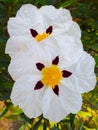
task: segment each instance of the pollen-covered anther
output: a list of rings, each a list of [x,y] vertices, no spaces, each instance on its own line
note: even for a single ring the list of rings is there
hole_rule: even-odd
[[[59,68],[55,65],[53,65],[49,67],[45,67],[42,71],[42,80],[41,80],[43,84],[47,85],[45,86],[50,86],[52,88],[56,87],[55,86],[60,84],[60,80],[62,79],[62,73]]]
[[[49,33],[42,33],[44,34],[39,34],[36,36],[36,40],[39,42],[48,37],[49,37]]]

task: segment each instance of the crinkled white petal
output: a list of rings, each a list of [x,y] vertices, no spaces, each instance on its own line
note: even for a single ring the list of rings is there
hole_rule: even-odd
[[[37,11],[38,13],[38,11],[37,7],[31,4],[26,4],[22,6],[17,12],[17,16],[22,17],[26,16],[27,18],[31,16],[32,16],[33,20],[34,19],[34,15],[35,15]]]
[[[68,113],[66,113],[66,112],[62,106],[60,101],[59,100],[58,96],[56,96],[51,88],[48,88],[45,92],[45,94],[43,98],[43,115],[45,118],[50,120],[51,121],[58,122],[64,118],[64,116],[65,118]]]
[[[78,112],[81,108],[82,104],[82,99],[81,94],[80,94],[77,92],[75,92],[70,89],[64,85],[62,87],[62,84],[59,88],[59,93],[60,91],[59,98],[59,99],[63,107],[67,113],[70,112],[68,113],[73,113],[73,114]]]
[[[56,9],[54,6],[50,5],[49,6],[43,6],[39,10],[45,19],[51,19],[51,20],[56,20],[57,18],[58,20],[62,20],[63,18],[64,20],[66,19],[66,22],[67,20],[71,20],[73,18],[71,17],[69,10],[66,9],[63,9],[64,8]],[[58,19],[60,15],[61,16],[60,18],[62,19]],[[62,17],[63,15],[64,17]],[[56,23],[57,21],[55,21]],[[66,18],[65,18],[66,17]],[[47,20],[48,21],[48,20]]]
[[[31,28],[36,29],[39,31],[42,29],[42,18],[40,13],[36,7],[32,5],[28,4],[23,6],[22,6],[18,12],[17,13],[16,17],[10,18],[8,22],[8,31],[11,37],[12,36],[23,36],[30,37],[30,30]]]
[[[66,78],[65,77],[63,81],[62,79],[62,84],[67,86],[69,88],[74,91],[79,92],[81,93],[86,92],[93,90],[96,84],[96,77],[94,73],[94,69],[95,63],[94,59],[91,57],[93,56],[91,56],[85,52],[83,54],[77,62],[70,66],[66,68],[62,68],[67,70],[73,73],[72,74],[70,77]]]
[[[30,39],[26,37],[22,36],[24,37],[20,36],[19,37],[15,36],[12,36],[14,37],[10,37],[7,42],[5,50],[5,53],[10,55],[11,57],[15,54],[20,52],[21,51],[26,52],[28,49],[28,44],[30,43]]]
[[[70,14],[69,10],[61,8],[59,9],[57,9],[53,6],[42,6],[39,10],[41,13],[43,17],[43,24],[47,27],[50,25],[54,26],[53,27],[53,33],[56,34],[60,34],[62,32],[67,31],[70,27],[72,23],[72,18]]]
[[[74,27],[71,26],[74,26],[74,21],[73,23],[71,15],[69,11],[69,10],[61,8],[59,9],[54,8],[56,7],[50,6],[43,6],[39,9],[34,6],[30,4],[26,4],[21,7],[17,13],[16,17],[10,18],[8,22],[8,31],[11,37],[12,36],[19,36],[21,35],[30,37],[30,30],[31,28],[36,30],[38,33],[42,33],[46,31],[46,30],[49,26],[53,26],[53,34],[56,35],[65,32],[71,32],[71,29],[73,33]],[[78,35],[77,36],[80,34],[80,31],[78,26],[75,26],[76,30],[75,30],[77,33],[77,30],[79,31],[78,34],[76,33],[74,33]]]
[[[75,37],[80,39],[81,37],[81,31],[79,26],[76,22],[72,22],[72,23],[69,29],[66,33],[67,35],[71,36],[75,36]]]
[[[8,68],[8,71],[13,79],[14,80],[16,81],[18,79],[24,75],[29,74],[33,74],[37,75],[35,74],[41,75],[40,71],[37,69],[36,64],[37,63],[41,63],[45,65],[46,66],[52,65],[51,64],[52,60],[51,59],[51,55],[48,54],[40,50],[38,52],[35,48],[35,52],[33,55],[32,51],[24,52],[25,53],[21,52],[12,57],[11,61]],[[54,56],[52,59],[55,58]]]
[[[81,108],[82,100],[80,94],[74,92],[67,88],[63,88],[67,86],[60,86],[59,89],[59,96],[56,95],[51,88],[48,88],[45,92],[45,94],[43,98],[43,116],[51,121],[58,122],[64,118],[70,113],[74,113],[78,112]],[[77,99],[78,97],[78,101]]]
[[[13,80],[17,81],[16,80],[21,77],[25,74],[33,74],[31,73],[35,72],[36,67],[34,63],[36,62],[33,63],[34,59],[33,61],[33,55],[32,57],[24,54],[25,53],[21,54],[19,56],[19,54],[14,57],[11,59],[11,63],[9,64],[8,71],[13,79]]]
[[[23,77],[16,81],[13,87],[11,95],[11,100],[15,106],[19,106],[23,111],[29,118],[34,118],[40,116],[42,113],[41,101],[43,96],[44,90],[44,88],[41,89],[37,91],[37,89],[35,92],[34,87],[36,83],[36,82],[40,80],[40,78],[36,76],[33,77],[32,75],[26,75],[28,76],[23,76]]]
[[[30,4],[26,4],[21,7],[17,13],[16,17],[10,18],[8,22],[8,30],[9,34],[11,37],[8,41],[6,47],[6,53],[9,53],[11,57],[12,56],[20,51],[24,51],[30,48],[32,48],[32,51],[36,49],[35,48],[36,44],[40,44],[39,47],[40,48],[45,49],[46,51],[51,53],[58,52],[57,48],[61,46],[64,49],[60,50],[64,52],[65,49],[63,45],[66,43],[71,45],[72,43],[73,42],[77,44],[77,43],[80,43],[80,39],[81,33],[79,26],[78,27],[77,23],[73,22],[69,11],[66,9],[61,9],[63,8],[57,9],[52,6],[44,6],[39,9],[34,6]],[[31,35],[30,29],[34,29],[39,33],[44,33],[49,26],[51,26],[53,27],[53,31],[51,35],[47,38],[41,41],[42,42],[37,42],[35,38]],[[71,40],[68,40],[67,36],[72,36]],[[79,50],[77,47],[76,50],[77,48],[79,52]],[[70,48],[69,45],[68,47]],[[75,49],[74,47],[73,49]],[[75,39],[77,40],[74,40]],[[34,45],[35,43],[35,46]],[[78,44],[79,45],[81,44]],[[46,47],[43,47],[44,46]],[[80,47],[81,49],[81,46]]]
[[[59,67],[62,67],[60,68],[68,66],[72,64],[78,60],[82,54],[83,52],[83,47],[81,42],[82,41],[72,36],[66,35],[65,33],[65,36],[61,35],[60,34],[57,38],[56,36],[55,39],[57,42],[59,49],[59,54],[62,55],[61,58],[61,62],[60,60],[61,64],[59,64]],[[62,58],[63,57],[63,60]]]
[[[52,36],[50,36],[44,40],[42,40],[39,44],[33,37],[30,39],[27,37],[18,36],[14,36],[9,39],[7,43],[5,52],[11,56],[12,57],[16,54],[21,51],[24,52],[28,51],[32,51],[32,54],[37,53],[43,52],[44,55],[45,53],[45,52],[50,55],[54,55],[54,57],[60,54],[64,55],[66,60],[66,63],[70,64],[70,63],[74,61],[72,60],[78,59],[79,55],[80,56],[83,49],[81,41],[73,36],[66,35],[66,34],[65,32],[63,37],[63,35],[59,35],[57,38],[55,35],[54,39]]]
[[[28,51],[32,51],[32,54],[40,53],[44,55],[45,54],[47,53],[49,55],[54,55],[54,58],[57,54],[58,56],[59,50],[58,43],[56,41],[53,37],[45,38],[47,39],[43,40],[39,43],[37,42],[35,38],[31,37],[33,38],[30,38],[22,36],[12,36],[12,38],[11,36],[7,42],[5,52],[6,53],[10,55],[12,57],[18,53],[20,52],[24,52],[23,53]]]

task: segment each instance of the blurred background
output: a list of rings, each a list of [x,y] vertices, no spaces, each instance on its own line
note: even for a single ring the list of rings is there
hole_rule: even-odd
[[[98,130],[98,0],[0,0],[0,130]],[[65,119],[58,123],[49,122],[49,121],[45,119],[41,116],[38,118],[34,119],[30,119],[25,116],[22,111],[22,110],[17,107],[14,107],[10,101],[10,95],[13,84],[13,81],[9,75],[8,72],[7,68],[10,62],[10,57],[4,53],[5,49],[6,42],[9,37],[7,30],[7,22],[9,18],[15,16],[17,11],[22,5],[27,3],[31,3],[37,6],[37,7],[41,7],[43,5],[53,5],[57,8],[61,7],[66,8],[70,10],[74,21],[76,21],[79,25],[81,29],[82,33],[82,37],[81,37],[85,51],[86,51],[91,54],[94,58],[96,62],[95,72],[97,77],[97,82],[96,86],[94,90],[88,93],[83,94],[83,103],[81,111],[79,111],[76,115],[72,114],[69,114]]]

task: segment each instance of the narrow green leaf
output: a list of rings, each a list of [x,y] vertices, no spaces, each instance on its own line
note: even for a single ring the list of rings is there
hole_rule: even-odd
[[[17,120],[15,119],[19,120],[19,118],[20,120],[19,115],[10,115],[5,118],[10,119],[12,119],[15,120],[13,119]]]
[[[48,129],[47,128],[47,125],[45,121],[44,120],[43,129],[44,130]]]
[[[2,77],[0,75],[0,100],[6,100],[10,99],[10,95],[12,88],[12,84],[14,83],[8,83],[4,81],[3,82],[3,78],[1,82],[1,79]]]
[[[24,121],[30,123],[31,125],[31,120],[25,115],[24,114],[20,114],[20,116],[23,120],[24,118]]]
[[[54,5],[56,2],[56,0],[45,0],[48,6],[49,5]]]
[[[79,130],[83,130],[84,122],[82,122],[80,126]]]
[[[18,129],[20,130],[24,130],[25,129],[25,125],[23,125]]]
[[[8,38],[2,38],[4,37],[1,38],[0,36],[0,43],[6,43],[6,42]]]
[[[0,0],[0,2],[2,2],[11,3],[15,1],[13,0]]]
[[[44,0],[37,0],[36,2],[42,5],[46,5],[46,1]]]
[[[92,18],[96,18],[96,14],[95,14],[91,11],[88,9],[86,8],[88,7],[83,6],[85,5],[79,4],[77,7],[85,14]]]
[[[38,130],[39,126],[41,125],[42,117],[37,121],[39,122],[36,122],[33,128],[33,130]]]
[[[74,125],[75,114],[70,114],[70,124],[73,129]]]
[[[94,56],[95,61],[96,63],[97,68],[98,66],[98,56]]]
[[[53,130],[60,130],[56,127],[58,126],[54,126]]]
[[[76,2],[78,1],[76,0],[67,0],[67,1],[61,4],[60,7],[64,7],[62,8],[67,7]]]
[[[1,112],[0,118],[4,116],[8,111],[8,110],[7,106],[2,113]]]

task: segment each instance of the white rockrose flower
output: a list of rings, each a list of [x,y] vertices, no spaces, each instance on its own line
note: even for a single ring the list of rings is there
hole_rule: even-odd
[[[38,56],[32,56],[31,53],[22,53],[13,58],[10,64],[9,68],[9,72],[14,80],[16,80],[16,81],[13,87],[11,95],[11,101],[12,101],[14,105],[19,106],[29,118],[33,118],[37,117],[42,114],[43,114],[43,116],[51,121],[59,122],[61,120],[65,117],[70,113],[77,113],[81,108],[82,102],[81,93],[87,92],[93,89],[94,89],[96,82],[96,78],[94,72],[94,67],[95,63],[93,59],[90,55],[83,51],[82,55],[77,61],[70,65],[66,64],[66,61],[62,55],[58,55],[53,58],[50,54],[48,58],[46,53],[42,56],[43,55],[36,57]]]
[[[67,46],[73,46],[74,43],[75,49],[76,47],[78,51],[78,45],[80,49],[81,47],[81,51],[83,50],[82,45],[80,40],[81,34],[80,28],[79,28],[78,24],[73,21],[70,13],[69,10],[61,8],[59,9],[57,9],[53,6],[43,6],[40,8],[39,9],[33,5],[29,4],[25,4],[27,5],[23,5],[19,10],[16,15],[16,17],[10,18],[8,22],[8,30],[10,37],[7,43],[5,52],[12,56],[20,51],[26,51],[31,48],[32,48],[32,53],[35,49],[35,46],[40,49],[41,47],[44,50],[50,51],[51,54],[55,48],[59,49],[59,46],[63,47],[62,48],[62,50],[67,49],[68,49]],[[76,55],[79,56],[79,54]]]
[[[31,4],[28,4],[21,7],[14,18],[10,18],[8,22],[8,30],[10,37],[7,43],[5,52],[11,56],[11,62],[8,68],[10,74],[15,82],[12,91],[11,96],[11,100],[13,104],[20,107],[29,118],[33,118],[37,117],[42,114],[46,118],[52,121],[58,122],[68,115],[70,113],[77,113],[81,108],[82,102],[81,93],[87,92],[94,89],[96,82],[96,78],[94,72],[95,61],[90,55],[83,51],[81,40],[80,41],[81,36],[81,32],[79,27],[76,23],[72,21],[72,18],[69,11],[61,8],[57,9],[52,6],[43,6],[39,9]]]

